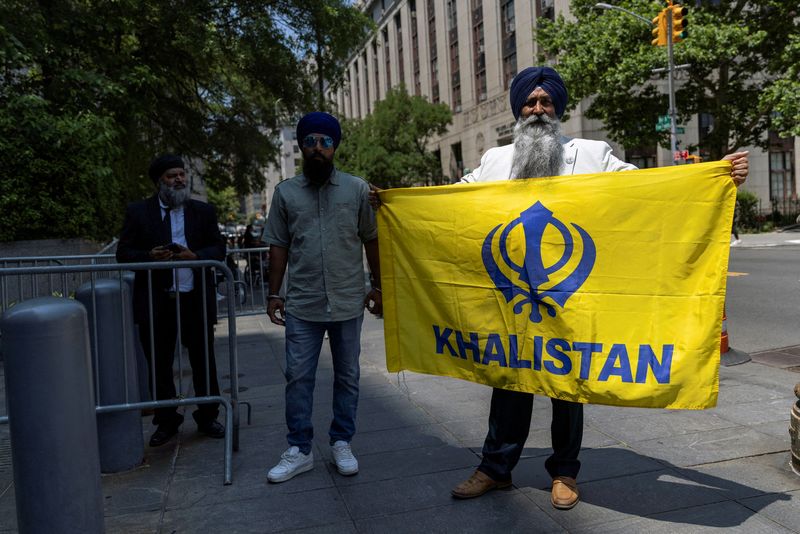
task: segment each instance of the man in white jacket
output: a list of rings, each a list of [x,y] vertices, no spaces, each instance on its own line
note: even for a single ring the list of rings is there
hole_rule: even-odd
[[[560,120],[567,106],[568,95],[564,82],[554,69],[547,67],[528,67],[516,75],[510,87],[511,108],[517,123],[515,127],[513,144],[488,150],[482,158],[480,166],[462,178],[461,182],[482,182],[525,178],[632,170],[637,168],[614,157],[610,146],[606,142],[563,137],[560,132]],[[533,394],[495,388],[492,395],[488,433],[483,446],[481,463],[471,477],[451,490],[453,497],[463,499],[477,497],[493,489],[509,487],[511,483],[511,472],[518,462],[528,436],[531,419]],[[552,399],[551,437],[553,453],[544,464],[552,479],[551,503],[557,509],[570,509],[577,504],[579,497],[576,479],[580,466],[578,455],[581,447],[583,428],[583,404]],[[731,177],[737,186],[745,181],[748,170],[747,152],[729,154],[724,159],[732,162]]]

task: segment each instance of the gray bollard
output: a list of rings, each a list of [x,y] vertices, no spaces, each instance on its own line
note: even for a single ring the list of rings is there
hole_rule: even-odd
[[[19,533],[103,533],[104,527],[94,397],[92,385],[87,316],[84,306],[72,300],[53,297],[44,297],[23,302],[6,311],[0,322],[5,362],[5,380],[10,431],[18,526]]]
[[[134,323],[134,343],[136,354],[136,363],[138,376],[139,392],[141,401],[148,401],[152,400],[149,385],[149,368],[146,356],[141,343],[139,335],[139,326]],[[130,293],[133,296],[135,279],[135,273],[131,271],[127,271],[123,273],[123,279],[128,285]]]
[[[95,372],[97,406],[102,406],[140,402],[135,346],[135,335],[132,314],[131,293],[127,284],[114,279],[96,279],[93,286],[89,281],[77,289],[75,298],[87,308],[90,341]],[[98,414],[97,421],[101,472],[112,473],[129,470],[140,465],[145,457],[140,409]],[[96,320],[91,311],[97,306]],[[95,342],[95,320],[98,333]],[[91,293],[94,286],[94,299]]]

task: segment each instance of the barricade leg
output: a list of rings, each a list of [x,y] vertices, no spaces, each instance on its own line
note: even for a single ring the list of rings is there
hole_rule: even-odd
[[[75,298],[87,308],[94,369],[97,404],[101,406],[136,403],[140,401],[135,342],[138,342],[133,322],[131,293],[127,284],[119,280],[105,278],[85,283],[76,291]],[[141,464],[144,457],[144,447],[141,417],[139,409],[112,413],[98,414],[97,419],[101,472],[114,473],[131,469]]]
[[[18,524],[20,533],[104,533],[102,499],[94,397],[92,388],[87,316],[84,306],[72,300],[53,297],[45,297],[30,300],[17,305],[6,312],[0,322],[5,364],[5,376]]]

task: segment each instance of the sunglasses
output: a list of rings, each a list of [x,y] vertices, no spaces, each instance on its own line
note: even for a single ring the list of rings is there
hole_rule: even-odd
[[[326,135],[322,136],[307,135],[303,140],[303,146],[306,148],[313,148],[319,143],[323,149],[329,149],[334,146],[334,142],[331,137]]]

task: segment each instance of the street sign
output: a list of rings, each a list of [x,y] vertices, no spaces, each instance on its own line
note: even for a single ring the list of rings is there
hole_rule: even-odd
[[[671,120],[669,115],[664,115],[658,117],[657,123],[655,129],[658,132],[663,132],[670,131]]]

